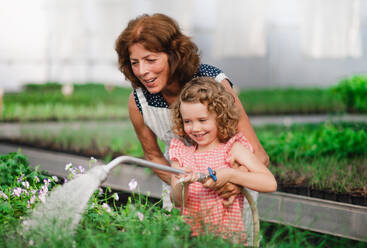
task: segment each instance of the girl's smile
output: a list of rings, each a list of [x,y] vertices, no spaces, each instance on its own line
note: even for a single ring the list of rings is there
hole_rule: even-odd
[[[217,115],[208,111],[206,104],[198,103],[194,103],[182,102],[180,107],[180,111],[182,118],[185,133],[197,144],[197,151],[203,151],[210,150],[215,147],[220,143],[217,137],[218,132],[217,127],[216,119]]]

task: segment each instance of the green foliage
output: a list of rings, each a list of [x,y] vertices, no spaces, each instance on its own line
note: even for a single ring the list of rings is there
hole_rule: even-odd
[[[256,128],[256,132],[264,148],[267,152],[270,158],[271,163],[270,168],[273,173],[282,183],[309,186],[319,189],[337,192],[352,192],[355,190],[362,190],[367,187],[367,169],[366,165],[367,157],[367,148],[365,144],[367,139],[367,125],[364,123],[322,123],[324,124],[293,125],[289,127],[273,126],[262,127]]]
[[[344,103],[346,107],[349,112],[358,112],[367,113],[367,75],[357,75],[352,77],[341,80],[337,86],[331,88],[331,92],[337,95]]]
[[[263,128],[264,132],[259,129],[257,133],[260,140],[272,161],[275,163],[291,162],[298,159],[312,160],[331,155],[337,159],[365,156],[367,155],[367,149],[365,142],[367,139],[367,125],[360,123],[353,124],[341,123],[337,124],[333,123],[323,123],[325,124],[313,125],[294,125],[284,130],[274,129],[270,131]]]
[[[239,95],[239,97],[248,115],[255,114],[253,115],[270,114],[296,114],[319,113],[325,113],[342,112],[344,109],[343,103],[328,92],[328,90],[319,88],[276,88],[270,89],[264,89],[242,90]]]
[[[11,186],[21,186],[21,181],[27,181],[32,182],[37,175],[40,180],[42,180],[47,177],[44,174],[40,173],[38,169],[34,170],[29,166],[29,161],[27,157],[19,152],[14,152],[6,155],[0,155],[0,184],[2,189],[7,188]]]
[[[19,152],[15,153],[10,153],[6,155],[0,155],[0,214],[0,224],[1,222],[0,233],[5,228],[19,224],[19,218],[27,214],[29,210],[33,208],[35,203],[41,199],[37,198],[43,194],[39,192],[47,192],[54,187],[55,183],[58,179],[55,177],[48,177],[45,173],[41,173],[38,168],[32,169],[29,165],[28,158]]]

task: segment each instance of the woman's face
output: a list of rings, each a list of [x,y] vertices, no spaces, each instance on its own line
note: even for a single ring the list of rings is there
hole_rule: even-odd
[[[162,91],[167,85],[169,73],[169,69],[168,58],[167,54],[163,52],[152,52],[145,49],[143,45],[139,43],[135,43],[129,47],[130,60],[132,69],[135,75],[146,88],[150,93],[158,93]]]

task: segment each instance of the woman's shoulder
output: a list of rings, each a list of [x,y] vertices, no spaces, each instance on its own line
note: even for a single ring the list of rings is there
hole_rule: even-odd
[[[194,74],[193,78],[200,77],[210,77],[214,78],[217,82],[221,82],[225,79],[227,79],[229,82],[231,86],[233,86],[231,82],[227,76],[226,76],[222,70],[212,65],[206,64],[200,64],[199,67],[198,71]]]
[[[214,66],[207,64],[200,64],[198,70],[194,75],[193,77],[214,77],[214,78],[221,73],[224,73],[220,69]]]

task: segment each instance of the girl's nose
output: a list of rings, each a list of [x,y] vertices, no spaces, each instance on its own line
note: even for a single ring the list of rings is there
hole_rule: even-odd
[[[192,127],[192,131],[199,131],[200,130],[200,126],[199,123],[195,122],[193,122]]]

